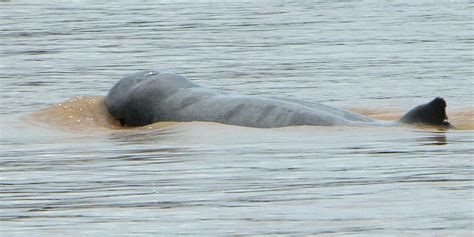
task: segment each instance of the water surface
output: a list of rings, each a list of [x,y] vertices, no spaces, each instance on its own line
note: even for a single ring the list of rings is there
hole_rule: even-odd
[[[369,1],[161,1],[153,4],[146,1],[128,4],[82,2],[41,4],[35,1],[6,1],[0,3],[1,46],[0,65],[0,122],[0,232],[6,236],[180,236],[184,235],[233,236],[238,235],[405,236],[473,236],[474,203],[473,198],[473,45],[472,4],[468,1]],[[101,100],[113,84],[125,74],[146,69],[152,69],[179,73],[205,86],[248,94],[291,97],[342,107],[381,119],[396,120],[403,112],[436,96],[443,96],[448,102],[448,116],[459,129],[453,130],[413,127],[293,127],[273,129],[257,129],[209,123],[159,123],[135,129],[122,129],[105,111]]]

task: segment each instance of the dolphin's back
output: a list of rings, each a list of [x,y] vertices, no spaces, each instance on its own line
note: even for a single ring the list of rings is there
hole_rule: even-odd
[[[234,125],[265,128],[274,127],[305,125],[315,125],[326,126],[342,124],[367,123],[373,121],[372,119],[346,111],[315,103],[308,103],[297,100],[286,100],[279,98],[270,98],[255,96],[236,94],[202,88],[184,89],[169,97],[159,108],[169,108],[164,114],[170,114],[169,118],[162,118],[166,120],[183,121],[201,121],[216,122]]]
[[[388,125],[388,124],[351,112],[317,103],[284,98],[254,96],[232,93],[204,88],[179,75],[167,73],[159,73],[155,71],[145,71],[127,75],[115,84],[106,96],[105,103],[110,114],[124,125],[133,126],[141,126],[160,121],[199,121],[216,122],[234,125],[265,128],[274,127],[305,125],[329,126],[334,125]],[[446,110],[446,102],[441,98],[437,98],[429,103],[418,106],[403,116],[399,122],[413,124],[422,124],[451,126],[447,119]]]

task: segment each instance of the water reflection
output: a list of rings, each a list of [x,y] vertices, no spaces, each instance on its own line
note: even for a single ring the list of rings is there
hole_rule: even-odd
[[[423,136],[417,139],[420,145],[433,146],[443,146],[448,144],[448,140],[446,134],[447,131],[423,131],[419,133],[423,135]]]
[[[173,128],[159,128],[157,129],[150,126],[139,128],[125,128],[122,130],[117,131],[109,134],[108,137],[112,142],[127,143],[146,144],[153,143],[158,144],[162,140],[166,139],[167,135],[176,134],[176,131],[173,131]]]

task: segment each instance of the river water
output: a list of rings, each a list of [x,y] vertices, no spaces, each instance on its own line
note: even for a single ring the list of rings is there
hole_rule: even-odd
[[[38,1],[0,1],[1,48],[0,139],[0,233],[4,236],[229,236],[264,235],[287,236],[469,236],[474,234],[473,135],[473,4],[469,1],[262,1],[139,1],[132,4],[79,1],[42,3]],[[395,120],[407,110],[440,95],[448,101],[448,115],[457,128],[450,130],[421,127],[292,127],[273,129],[258,129],[199,122],[181,123],[166,122],[133,129],[121,128],[106,112],[102,99],[112,85],[124,75],[143,69],[150,69],[178,73],[208,87],[250,94],[297,98],[345,108],[380,119]]]

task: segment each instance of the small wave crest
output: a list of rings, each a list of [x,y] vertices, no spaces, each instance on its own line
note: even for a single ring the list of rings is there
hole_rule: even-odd
[[[448,115],[449,119],[453,125],[455,125],[457,129],[468,130],[474,130],[474,107],[467,107],[462,109],[458,109],[448,110]]]
[[[107,111],[104,101],[104,97],[100,96],[76,96],[66,101],[46,108],[31,114],[27,119],[28,121],[42,125],[68,130],[82,130],[102,128],[105,129],[118,129],[122,127]]]

